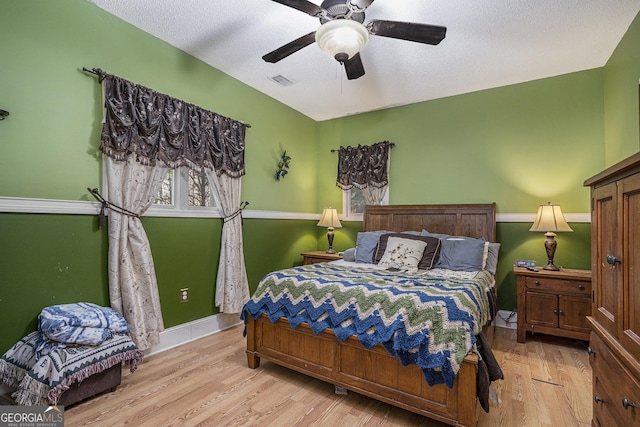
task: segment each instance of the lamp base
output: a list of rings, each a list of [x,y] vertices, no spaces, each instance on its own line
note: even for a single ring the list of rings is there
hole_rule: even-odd
[[[555,265],[553,261],[557,245],[555,238],[556,234],[552,232],[545,233],[546,238],[545,243],[545,249],[547,254],[548,260],[548,264],[543,267],[544,270],[558,271],[561,269]]]
[[[332,246],[334,238],[334,231],[333,233],[334,228],[332,227],[328,227],[327,237],[328,239],[328,246],[329,244],[328,250],[327,250],[324,252],[330,254],[334,254],[336,253],[335,250],[333,250]]]

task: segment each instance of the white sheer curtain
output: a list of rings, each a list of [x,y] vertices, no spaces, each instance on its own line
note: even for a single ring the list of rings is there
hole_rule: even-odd
[[[111,306],[123,314],[130,326],[133,339],[140,348],[147,349],[159,343],[159,332],[164,330],[154,266],[149,243],[138,216],[145,212],[153,202],[168,168],[190,167],[196,170],[216,171],[208,174],[226,216],[222,234],[222,244],[216,292],[216,304],[222,312],[238,313],[249,296],[248,285],[243,253],[241,216],[232,215],[240,206],[241,177],[245,174],[244,155],[244,137],[248,125],[169,96],[98,69],[93,69],[104,83],[105,113],[100,149],[104,155],[104,163],[107,174],[108,197],[111,204],[134,213],[130,216],[110,207],[109,218],[109,280]]]
[[[380,188],[371,186],[369,186],[362,188],[362,191],[367,205],[381,205],[387,190],[388,185],[384,185],[386,186]]]
[[[222,313],[240,313],[244,304],[249,300],[250,296],[243,249],[242,217],[239,211],[241,202],[241,177],[231,177],[226,174],[217,175],[214,171],[206,170],[208,179],[220,202],[224,218],[225,216],[222,232],[220,256],[216,282],[215,304]]]
[[[129,324],[132,338],[138,347],[145,350],[159,343],[159,334],[164,328],[153,260],[149,243],[139,217],[122,213],[112,208],[109,212],[109,247],[108,258],[109,290],[111,307],[122,314]],[[168,168],[161,165],[147,166],[138,163],[135,155],[131,155],[124,161],[117,161],[107,156],[103,156],[103,162],[106,172],[109,200],[113,204],[139,215],[143,214],[153,203]]]

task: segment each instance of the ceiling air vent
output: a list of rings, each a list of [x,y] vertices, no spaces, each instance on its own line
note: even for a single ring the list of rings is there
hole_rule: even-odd
[[[282,86],[288,86],[293,84],[293,82],[287,78],[281,75],[275,75],[277,76],[269,77],[269,79],[277,83]]]

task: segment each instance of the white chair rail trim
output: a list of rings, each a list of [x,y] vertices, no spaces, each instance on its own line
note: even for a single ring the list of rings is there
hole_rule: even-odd
[[[31,198],[5,197],[0,196],[0,212],[15,213],[69,214],[92,215],[98,215],[100,208],[100,203],[93,201],[77,201]],[[279,219],[302,220],[318,220],[321,216],[316,213],[290,212],[258,210],[247,210],[243,210],[243,217],[251,219]],[[497,213],[497,222],[506,223],[533,223],[536,213]],[[145,216],[176,217],[207,217],[220,218],[219,214],[214,214],[210,212],[193,210],[187,212],[171,211],[167,210],[166,212],[143,215]],[[568,223],[590,223],[590,213],[565,213],[564,215]]]

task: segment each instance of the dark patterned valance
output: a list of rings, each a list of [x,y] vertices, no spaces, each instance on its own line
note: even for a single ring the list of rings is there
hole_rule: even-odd
[[[392,144],[387,141],[374,144],[370,146],[344,147],[339,147],[338,173],[336,185],[343,189],[349,189],[353,187],[360,188],[364,188],[370,185],[379,188],[386,186],[388,183],[388,167],[389,151]]]
[[[104,84],[106,115],[102,131],[100,150],[106,155],[117,160],[123,160],[133,153],[137,154],[137,160],[144,164],[155,165],[159,160],[171,168],[185,166],[201,171],[206,168],[214,171],[219,175],[224,174],[234,177],[239,177],[245,174],[244,155],[244,142],[246,129],[248,125],[163,94],[113,75],[103,74]]]

